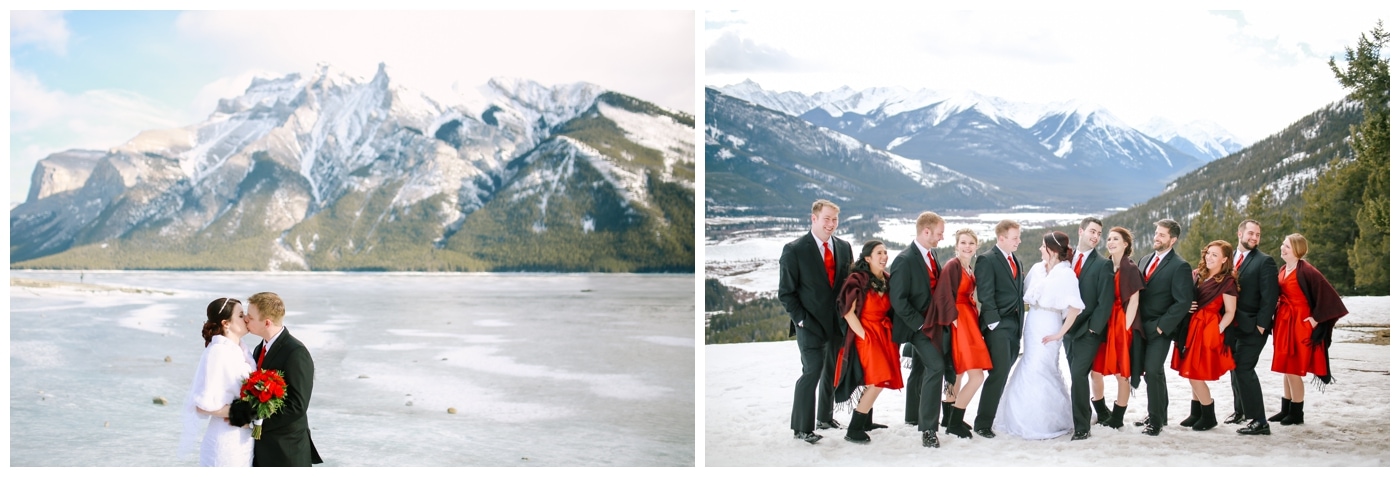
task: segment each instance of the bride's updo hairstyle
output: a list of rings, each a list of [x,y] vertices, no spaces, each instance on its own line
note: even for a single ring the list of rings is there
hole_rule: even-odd
[[[1069,238],[1066,233],[1057,231],[1044,234],[1043,241],[1045,248],[1061,262],[1068,260],[1072,253],[1069,244]]]
[[[238,299],[230,298],[220,298],[212,301],[207,307],[206,313],[207,319],[203,326],[202,333],[206,348],[211,342],[213,336],[222,335],[225,331],[224,320],[232,319],[234,305],[240,305],[241,303]]]

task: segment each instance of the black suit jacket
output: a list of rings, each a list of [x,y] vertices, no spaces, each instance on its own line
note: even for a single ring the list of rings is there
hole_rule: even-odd
[[[840,317],[836,301],[838,289],[845,280],[850,268],[852,256],[849,244],[833,235],[831,240],[836,268],[835,284],[829,283],[820,245],[809,231],[797,239],[785,245],[780,258],[780,277],[778,297],[790,317],[790,336],[797,335],[798,324],[821,342],[841,338],[844,321]]]
[[[1146,281],[1146,287],[1141,293],[1139,301],[1139,316],[1143,324],[1143,330],[1147,337],[1157,337],[1156,330],[1160,328],[1163,336],[1174,336],[1179,327],[1185,323],[1195,291],[1190,265],[1172,250],[1166,254]],[[1139,267],[1146,276],[1154,254],[1149,254],[1139,261]]]
[[[1018,272],[1014,277],[1006,256],[994,245],[991,249],[980,255],[974,266],[974,274],[978,299],[981,306],[979,320],[985,333],[989,329],[989,325],[996,324],[998,329],[1010,326],[1016,337],[1020,338],[1024,311],[1024,277],[1028,269],[1013,255]]]
[[[314,364],[307,348],[284,327],[280,336],[276,337],[262,362],[262,369],[282,371],[287,386],[283,406],[274,414],[263,422],[262,439],[254,441],[254,466],[307,466],[323,463],[312,441],[306,413],[312,391],[314,379]],[[236,401],[230,410],[230,415],[251,416],[251,409],[244,401]],[[263,345],[259,343],[252,352],[255,359],[262,353]],[[237,424],[238,420],[230,418],[231,424]]]
[[[1080,268],[1079,283],[1081,298],[1085,306],[1067,334],[1072,338],[1079,338],[1091,331],[1101,338],[1104,336],[1114,299],[1113,285],[1114,271],[1110,260],[1098,254],[1094,249],[1086,254]]]
[[[916,337],[922,337],[918,330],[924,325],[926,314],[932,305],[933,297],[930,281],[930,272],[920,252],[916,242],[912,243],[896,257],[890,268],[890,298],[893,317],[892,332],[894,340],[899,343],[909,343]],[[935,276],[941,271],[935,255],[933,267]]]
[[[1272,257],[1256,249],[1247,254],[1238,272],[1237,282],[1240,288],[1234,320],[1231,325],[1242,336],[1251,336],[1260,335],[1256,327],[1264,327],[1262,335],[1267,336],[1271,330],[1280,291],[1277,276],[1278,267]]]

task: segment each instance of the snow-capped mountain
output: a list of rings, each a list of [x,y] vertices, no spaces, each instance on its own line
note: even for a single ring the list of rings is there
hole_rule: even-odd
[[[799,93],[766,93],[755,83],[747,82],[719,89],[741,93],[758,105],[789,113],[807,107],[799,116],[814,125],[825,127],[901,156],[940,164],[1005,190],[1022,191],[1042,202],[1089,207],[1122,206],[1150,198],[1172,178],[1205,162],[1132,128],[1103,108],[1077,102],[1034,104],[1013,102],[972,92],[941,92],[893,87],[856,91],[846,88],[806,96]]]
[[[1119,173],[1167,178],[1199,167],[1203,162],[1143,134],[1099,106],[1080,104],[1065,104],[1059,111],[1046,114],[1029,129],[1054,156],[1067,161],[1077,173],[1094,168],[1109,168]]]
[[[689,231],[672,230],[675,201],[694,203],[693,118],[587,83],[546,86],[524,79],[496,78],[477,90],[474,97],[443,101],[397,84],[382,63],[373,78],[355,78],[322,64],[312,74],[254,80],[242,96],[222,100],[206,121],[183,128],[148,131],[106,152],[61,152],[39,162],[29,200],[11,212],[12,261],[18,262],[62,252],[88,260],[103,256],[118,268],[150,265],[105,253],[117,241],[122,247],[189,253],[211,240],[255,259],[233,265],[217,258],[207,259],[207,267],[335,269],[354,268],[421,269],[640,269],[664,265],[641,253],[602,268],[572,259],[521,261],[501,255],[502,251],[467,238],[485,238],[473,227],[491,229],[495,243],[505,239],[554,241],[563,229],[535,226],[563,219],[580,235],[598,231],[649,236],[655,241]],[[527,196],[537,211],[533,225],[521,213],[488,221],[477,212],[495,205],[507,189],[514,205]],[[584,196],[622,211],[602,221],[578,203]],[[538,169],[556,156],[585,158],[553,172]],[[560,185],[581,174],[592,178],[584,187]],[[554,187],[543,187],[540,176],[552,174]],[[84,170],[91,172],[79,188],[72,185]]]
[[[1219,125],[1210,121],[1198,120],[1180,125],[1164,118],[1155,117],[1137,128],[1143,132],[1188,154],[1208,162],[1235,153],[1245,147],[1239,139]]]
[[[997,187],[935,162],[904,157],[881,149],[829,128],[815,126],[798,118],[706,88],[706,153],[707,209],[720,214],[733,210],[751,210],[777,214],[799,213],[816,198],[828,198],[854,210],[877,212],[916,212],[933,207],[963,209],[1008,206],[1012,204]]]

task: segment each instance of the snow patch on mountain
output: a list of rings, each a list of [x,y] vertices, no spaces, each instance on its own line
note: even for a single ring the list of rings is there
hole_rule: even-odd
[[[624,133],[627,139],[642,146],[661,152],[665,164],[662,178],[668,182],[680,182],[693,187],[689,182],[675,178],[674,169],[677,164],[694,164],[694,129],[681,123],[668,116],[654,116],[630,111],[600,102],[596,105],[600,113],[615,123]]]

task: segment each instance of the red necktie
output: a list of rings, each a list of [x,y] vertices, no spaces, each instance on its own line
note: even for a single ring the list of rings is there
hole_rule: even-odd
[[[1245,257],[1245,254],[1241,254],[1235,265],[1236,265],[1236,270],[1238,270],[1242,265],[1242,263]]]
[[[264,343],[265,344],[261,347],[261,351],[258,358],[258,369],[263,369],[263,360],[267,353],[268,344]]]
[[[928,259],[930,283],[930,288],[933,289],[936,284],[937,280],[936,271],[935,267],[936,261],[933,255],[931,249],[927,254]]]
[[[1007,257],[1013,274],[1013,278],[1019,275],[1019,272],[1014,262],[1013,256],[1008,255]]]
[[[830,286],[834,286],[836,271],[836,266],[833,254],[832,253],[826,242],[823,242],[823,256],[825,267],[827,272]]]
[[[1080,276],[1083,260],[1084,254],[1081,254],[1077,257],[1074,269],[1077,277]]]
[[[1147,272],[1146,278],[1149,280],[1155,270],[1155,267],[1160,260],[1161,256],[1156,256],[1153,261],[1150,265]]]

